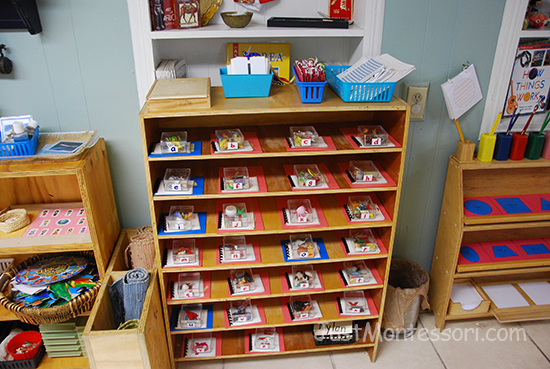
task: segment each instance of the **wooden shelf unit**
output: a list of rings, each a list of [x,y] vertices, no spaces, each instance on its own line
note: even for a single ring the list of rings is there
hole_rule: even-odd
[[[396,97],[390,103],[344,103],[331,89],[325,89],[323,104],[302,104],[295,86],[272,87],[269,98],[225,99],[221,87],[211,88],[211,109],[178,111],[150,111],[146,102],[140,113],[140,120],[152,224],[155,231],[156,257],[161,275],[160,281],[169,348],[174,363],[196,359],[180,357],[184,336],[194,331],[170,330],[172,313],[182,305],[197,302],[213,305],[213,327],[200,332],[223,332],[222,356],[213,359],[244,357],[244,330],[262,327],[278,327],[283,329],[286,351],[278,354],[365,348],[374,362],[376,356],[379,328],[381,323],[400,196],[410,112],[409,106]],[[360,317],[362,323],[369,322],[374,338],[348,345],[315,346],[311,329],[312,321],[285,323],[280,300],[300,293],[282,292],[280,274],[293,265],[313,265],[314,269],[321,271],[324,287],[324,291],[312,291],[310,295],[318,301],[323,315],[320,322],[353,321],[359,317],[339,317],[333,297],[349,290],[362,290],[370,293],[377,310],[376,314]],[[254,198],[258,203],[264,229],[219,234],[215,202],[219,200],[236,201],[243,198]],[[317,197],[327,221],[327,226],[287,229],[282,226],[276,202],[282,196]],[[219,168],[231,166],[263,166],[268,192],[232,194],[218,193]],[[325,163],[340,188],[293,192],[283,168],[284,164]],[[159,235],[159,226],[162,221],[161,215],[169,211],[170,205],[194,205],[195,212],[206,212],[206,233],[191,235]],[[380,222],[351,223],[347,222],[336,196],[375,193],[390,217]],[[205,178],[204,194],[196,196],[154,196],[156,186],[167,168],[191,168],[191,176]],[[371,160],[381,165],[396,185],[356,188],[349,185],[337,165],[352,160]],[[215,129],[238,128],[245,132],[256,132],[262,149],[262,153],[211,154],[211,137]],[[193,271],[211,274],[211,297],[198,300],[170,300],[167,295],[171,278],[178,273]],[[281,242],[294,233],[309,233],[323,239],[329,258],[310,261],[285,262]],[[246,264],[220,264],[216,262],[218,248],[225,235],[245,235],[247,242],[259,242],[261,262]],[[269,274],[270,291],[269,295],[227,296],[227,279],[230,269],[249,268],[256,272]],[[381,124],[398,143],[396,147],[373,149],[355,149],[338,129],[370,124]],[[262,302],[266,318],[265,324],[225,329],[223,307],[231,301],[246,298]],[[149,157],[151,150],[160,140],[161,132],[186,130],[190,141],[201,141],[202,151],[200,156]],[[284,143],[290,126],[313,125],[321,136],[330,136],[335,144],[335,150],[288,152]],[[163,256],[173,239],[194,238],[202,243],[202,267],[164,267]],[[372,228],[385,245],[379,254],[354,255],[346,256],[339,241],[352,228]],[[352,288],[342,286],[338,274],[338,265],[351,260],[365,260],[372,264],[380,276],[380,283]]]
[[[476,159],[472,162],[462,162],[453,154],[449,162],[431,270],[430,303],[434,313],[437,327],[442,330],[447,320],[469,319],[493,316],[505,322],[545,319],[550,318],[550,306],[530,306],[531,312],[523,308],[515,308],[510,312],[503,314],[491,303],[490,311],[483,313],[474,312],[455,315],[450,313],[452,283],[470,280],[477,286],[489,283],[514,283],[521,280],[550,280],[550,259],[519,260],[494,263],[457,265],[462,243],[550,237],[550,212],[478,217],[467,217],[464,212],[464,197],[519,195],[550,192],[550,160],[544,159],[534,160],[524,159],[520,161],[500,161],[482,162]]]
[[[78,251],[93,251],[100,278],[104,279],[111,255],[120,231],[119,221],[112,186],[104,138],[101,138],[95,145],[87,150],[78,160],[61,162],[36,162],[3,164],[0,160],[0,187],[2,191],[0,198],[0,209],[11,208],[28,208],[32,223],[40,208],[55,208],[84,207],[90,234],[84,236],[65,236],[21,237],[27,228],[8,234],[0,233],[0,257],[5,258],[14,258],[16,265],[37,254],[56,253],[68,253]],[[52,369],[74,367],[89,367],[88,359],[83,357],[59,358],[51,358],[46,355],[40,364],[40,368]],[[0,321],[5,322],[17,320],[17,316],[0,306]]]
[[[119,221],[112,186],[105,143],[102,137],[94,146],[90,148],[76,161],[58,162],[39,162],[4,164],[0,161],[0,187],[2,191],[0,198],[0,209],[21,207],[28,209],[32,222],[41,208],[50,208],[80,206],[84,208],[90,232],[89,236],[67,236],[21,237],[26,229],[7,234],[0,233],[0,257],[14,257],[16,262],[25,260],[33,254],[81,251],[94,251],[96,261],[100,277],[103,278],[120,231]]]

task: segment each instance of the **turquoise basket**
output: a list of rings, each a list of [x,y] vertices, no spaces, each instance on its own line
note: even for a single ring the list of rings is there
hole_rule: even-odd
[[[265,97],[269,96],[273,75],[273,71],[268,74],[227,75],[227,68],[220,68],[220,75],[225,98],[257,97]]]
[[[327,80],[329,85],[339,96],[344,102],[387,102],[391,101],[396,84],[396,82],[382,83],[350,83],[341,81],[340,79],[336,77],[339,74],[349,68],[349,66],[326,66],[326,72]]]

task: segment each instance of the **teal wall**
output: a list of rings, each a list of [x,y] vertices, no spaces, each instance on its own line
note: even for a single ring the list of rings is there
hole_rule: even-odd
[[[462,71],[462,64],[469,62],[474,64],[482,90],[483,96],[487,93],[499,31],[505,4],[505,0],[386,0],[386,5],[382,51],[416,66],[416,70],[405,78],[399,96],[406,98],[405,84],[430,83],[424,121],[411,121],[409,133],[402,195],[393,257],[403,257],[416,261],[429,270],[432,258],[449,156],[455,153],[459,136],[453,122],[449,118],[441,88],[442,84]],[[484,99],[459,119],[465,139],[477,142],[485,101]]]
[[[95,129],[106,141],[120,220],[123,227],[136,227],[150,223],[138,118],[139,111],[126,0],[71,1],[67,0],[37,0],[44,32],[33,37],[24,31],[0,31],[0,42],[8,46],[7,56],[14,62],[14,72],[10,75],[0,75],[0,116],[31,114],[40,124],[43,132],[90,130]],[[434,244],[448,158],[456,149],[458,135],[447,114],[440,86],[444,81],[460,72],[462,62],[475,63],[483,92],[486,93],[504,5],[504,0],[414,0],[386,0],[383,51],[416,66],[417,70],[405,79],[409,83],[430,83],[425,121],[411,123],[404,184],[396,241],[395,255],[412,259],[429,269]],[[477,138],[483,110],[483,100],[461,118],[465,138],[473,140]],[[397,93],[404,97],[404,88],[399,88]]]
[[[126,0],[73,1],[69,0],[37,0],[43,31],[37,35],[31,35],[26,31],[0,31],[0,43],[7,44],[8,50],[5,54],[13,61],[14,69],[10,75],[0,75],[0,116],[31,114],[40,124],[41,133],[48,132],[95,130],[106,142],[119,216],[123,227],[135,227],[150,223],[138,117],[139,109],[127,5]]]

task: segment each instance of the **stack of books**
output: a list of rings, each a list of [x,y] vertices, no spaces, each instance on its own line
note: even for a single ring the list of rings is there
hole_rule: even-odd
[[[186,78],[186,74],[187,66],[185,58],[181,60],[169,59],[162,59],[155,71],[156,79],[163,79]]]

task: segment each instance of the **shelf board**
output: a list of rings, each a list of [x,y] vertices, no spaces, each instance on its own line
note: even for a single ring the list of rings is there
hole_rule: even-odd
[[[328,259],[314,259],[316,260],[286,262],[283,255],[282,246],[280,240],[269,236],[266,242],[261,242],[260,251],[261,262],[249,263],[229,263],[219,264],[215,261],[218,259],[218,248],[222,243],[222,239],[207,239],[203,240],[202,252],[203,252],[201,267],[164,267],[161,272],[166,274],[201,271],[229,270],[237,268],[243,268],[286,267],[290,268],[292,265],[331,264],[348,261],[382,259],[387,258],[388,254],[384,247],[381,253],[346,255],[344,252],[337,234],[335,233],[327,233],[323,235],[323,242],[327,251]]]
[[[377,284],[354,286],[343,286],[340,280],[338,269],[342,266],[338,263],[333,265],[327,264],[315,265],[313,270],[317,270],[321,273],[324,289],[320,290],[286,292],[282,291],[281,274],[285,272],[291,272],[291,265],[281,268],[270,268],[268,271],[269,275],[270,295],[263,294],[239,295],[228,296],[228,283],[229,271],[217,271],[211,273],[210,298],[188,300],[184,299],[174,300],[167,300],[167,304],[174,306],[198,303],[209,303],[241,300],[248,297],[252,300],[265,300],[273,298],[296,296],[307,294],[314,296],[333,293],[356,290],[364,290],[379,289],[383,288],[383,283]],[[258,270],[254,272],[263,273]]]
[[[247,98],[232,98],[226,99],[222,87],[211,87],[211,101],[212,105],[210,109],[182,110],[176,107],[163,111],[153,110],[149,112],[148,103],[145,103],[140,113],[143,119],[154,118],[196,117],[229,116],[238,116],[238,121],[244,121],[248,115],[282,114],[337,112],[371,113],[378,112],[387,113],[393,111],[399,111],[404,113],[411,108],[395,95],[390,102],[345,102],[330,88],[324,88],[323,102],[319,104],[306,104],[302,103],[296,86],[271,86],[269,97]],[[218,126],[219,122],[211,123]]]
[[[359,319],[378,319],[380,314],[375,314],[367,316],[353,316],[339,317],[332,294],[321,295],[313,295],[311,298],[317,301],[321,310],[323,317],[316,321],[307,320],[302,322],[298,321],[294,321],[290,323],[286,323],[284,319],[282,310],[281,299],[275,298],[262,300],[266,320],[266,324],[248,325],[244,325],[233,328],[225,328],[225,311],[222,306],[229,305],[229,302],[224,302],[214,303],[213,320],[213,327],[210,329],[183,330],[171,331],[171,335],[175,336],[194,333],[225,331],[241,331],[246,329],[265,328],[270,327],[309,326],[314,323],[318,323],[340,321],[353,321]]]
[[[205,201],[198,205],[194,204],[196,212],[206,212],[207,216],[206,225],[206,232],[202,234],[193,234],[193,238],[221,237],[229,235],[243,235],[247,236],[277,234],[302,233],[352,229],[383,227],[393,226],[393,222],[391,218],[382,221],[368,222],[348,222],[335,196],[318,196],[320,204],[328,225],[323,227],[316,227],[304,228],[300,227],[292,228],[283,228],[278,208],[276,203],[275,198],[262,198],[259,202],[260,212],[264,226],[264,230],[249,230],[230,232],[218,232],[218,213],[212,201]],[[187,236],[184,234],[177,233],[173,234],[158,235],[158,239],[176,239]],[[158,219],[156,224],[160,224],[162,219]]]
[[[458,273],[454,275],[454,279],[459,280],[459,279],[480,278],[504,278],[510,275],[517,275],[521,274],[537,276],[546,273],[550,272],[550,266],[537,266],[536,268],[530,267],[526,268],[522,268],[518,267],[514,269],[499,269],[489,270],[471,271]]]
[[[317,157],[322,154],[324,156],[348,155],[369,154],[394,153],[402,153],[403,149],[399,147],[388,147],[390,148],[368,149],[351,149],[335,150],[313,151],[282,151],[257,154],[259,153],[237,153],[231,154],[231,159],[248,159],[271,158],[284,158],[290,155],[294,157]],[[184,160],[187,161],[199,161],[222,160],[227,160],[228,156],[220,154],[204,154],[206,155],[186,156]],[[182,161],[182,157],[149,157],[148,162],[175,162]],[[205,145],[203,142],[203,148]]]
[[[520,38],[550,38],[550,30],[545,29],[541,30],[535,29],[528,29],[526,30],[521,30],[520,33]]]
[[[363,336],[360,331],[358,342],[350,344],[337,344],[317,346],[313,337],[311,327],[307,326],[298,326],[294,327],[285,327],[283,330],[283,335],[285,350],[284,352],[265,353],[253,353],[245,354],[244,346],[245,340],[243,331],[227,331],[222,333],[222,355],[218,357],[207,358],[181,357],[176,357],[176,362],[181,362],[225,359],[236,358],[247,358],[265,356],[314,353],[316,352],[345,350],[375,347],[373,342],[368,340],[369,337],[363,342]],[[184,338],[181,336],[176,338],[175,351],[181,353]]]
[[[0,232],[0,256],[8,255],[27,254],[38,254],[47,252],[90,251],[94,250],[90,234],[62,236],[46,236],[22,237],[29,227],[26,226],[8,234]],[[52,208],[52,204],[40,204],[29,206],[14,206],[11,208],[27,208],[31,224],[39,213],[39,210],[29,210],[33,209]],[[82,207],[82,203],[78,204],[71,203],[67,204],[54,204],[54,209],[56,206],[73,207]]]
[[[490,216],[464,217],[464,223],[466,226],[477,225],[489,225],[492,227],[502,227],[503,224],[510,223],[514,223],[518,228],[517,224],[520,223],[539,222],[550,221],[550,212],[543,212],[541,213],[533,213],[511,214],[507,214]]]
[[[88,359],[82,356],[77,357],[73,357],[53,358],[49,357],[47,353],[46,353],[39,365],[40,369],[64,369],[68,368],[81,369],[86,369],[90,368],[89,361]]]
[[[174,40],[197,39],[219,39],[256,38],[315,38],[319,37],[344,38],[360,38],[364,37],[364,30],[353,23],[348,29],[312,28],[269,27],[265,24],[254,23],[253,20],[249,25],[244,28],[230,28],[223,23],[217,24],[210,24],[205,27],[190,29],[151,31],[150,36],[151,40]]]
[[[503,161],[493,160],[489,162],[481,161],[474,157],[474,161],[468,162],[461,162],[453,155],[452,157],[462,170],[476,170],[499,169],[516,169],[535,168],[550,167],[550,159],[541,158],[536,160],[531,160],[525,158],[521,160],[509,160]]]
[[[471,272],[490,271],[507,270],[512,269],[529,268],[550,267],[550,259],[532,259],[528,260],[514,260],[503,262],[496,262],[481,264],[471,264],[457,265],[457,273],[466,273]],[[533,269],[532,268],[533,272],[537,269]],[[509,274],[509,271],[505,272]]]
[[[460,320],[473,319],[486,318],[493,317],[493,315],[491,311],[484,313],[475,313],[459,315],[447,315],[444,319],[450,321],[453,320]]]

